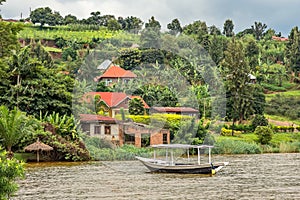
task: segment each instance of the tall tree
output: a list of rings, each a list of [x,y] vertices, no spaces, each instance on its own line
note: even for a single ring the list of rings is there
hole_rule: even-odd
[[[193,23],[188,25],[183,28],[183,32],[188,35],[190,35],[200,44],[202,44],[203,40],[205,39],[207,34],[208,34],[208,28],[206,24],[206,22],[203,22],[199,20],[194,22]]]
[[[124,30],[135,33],[135,34],[140,33],[138,32],[142,29],[143,23],[143,21],[139,18],[131,16],[130,17],[126,17],[124,20],[126,25],[124,29]]]
[[[225,56],[223,61],[221,65],[222,65],[227,88],[230,96],[230,100],[232,101],[232,120],[234,124],[237,119],[240,123],[244,118],[246,114],[249,110],[251,103],[252,96],[251,89],[249,82],[250,81],[249,76],[250,70],[249,66],[245,57],[245,51],[242,43],[234,38],[228,44],[227,50],[225,52]]]
[[[299,27],[294,27],[291,31],[289,35],[289,40],[287,44],[285,52],[287,59],[287,65],[290,69],[290,71],[294,71],[292,72],[297,73],[300,71],[300,34],[298,28]]]
[[[100,25],[101,21],[100,11],[95,11],[97,12],[91,12],[90,15],[91,15],[90,17],[86,19],[86,22],[89,24],[96,25]]]
[[[155,19],[153,15],[149,20],[148,23],[145,23],[145,28],[151,28],[151,29],[156,31],[160,31],[161,27],[160,22]]]
[[[67,25],[68,24],[74,24],[78,22],[78,20],[76,16],[69,14],[65,16],[63,22],[65,22],[63,23]]]
[[[167,28],[170,30],[170,34],[174,35],[178,35],[177,34],[182,32],[182,28],[178,19],[176,18],[177,19],[173,19],[171,23],[167,24]]]
[[[46,24],[51,24],[53,19],[53,15],[52,11],[49,7],[45,7],[43,8],[38,8],[34,10],[30,13],[30,17],[31,21],[35,24],[36,23],[40,23],[41,28],[42,27]]]
[[[224,24],[223,29],[223,33],[226,37],[230,37],[234,36],[234,31],[233,33],[234,26],[233,21],[231,19],[227,19]]]
[[[22,28],[23,27],[19,25],[21,24],[13,23],[9,23],[0,21],[0,31],[1,35],[0,40],[0,58],[3,58],[11,55],[12,51],[17,50],[20,46],[20,45],[17,38],[17,34]]]
[[[210,35],[221,35],[221,30],[214,25],[213,25],[209,27],[209,31]]]
[[[109,20],[107,24],[107,28],[110,30],[115,31],[122,29],[122,28],[119,22],[115,19],[110,19],[112,20]]]
[[[219,65],[220,61],[223,59],[224,51],[225,42],[226,38],[223,36],[221,36],[213,35],[211,39],[210,46],[208,51],[212,59],[215,63],[217,65]]]
[[[259,40],[262,38],[264,32],[267,27],[267,25],[265,24],[260,23],[262,22],[255,22],[254,25],[251,26],[253,33],[256,39]]]
[[[260,50],[258,46],[256,41],[255,40],[251,34],[251,37],[245,39],[247,39],[246,43],[245,54],[246,52],[246,57],[248,57],[248,61],[250,66],[253,71],[255,71],[255,68],[258,66],[259,62],[259,58]]]

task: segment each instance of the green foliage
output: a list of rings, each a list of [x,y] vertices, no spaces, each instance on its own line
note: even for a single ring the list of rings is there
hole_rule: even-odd
[[[299,118],[300,116],[299,108],[300,104],[299,99],[296,97],[286,97],[279,95],[277,95],[269,101],[265,109],[265,112],[270,115],[275,115],[287,117],[290,119],[295,120]]]
[[[254,119],[252,120],[251,125],[253,129],[254,130],[255,130],[257,126],[268,126],[268,121],[265,117],[264,115],[255,115]]]
[[[273,131],[276,132],[294,132],[295,128],[294,126],[272,126]],[[299,128],[300,127],[296,127],[297,131]]]
[[[20,32],[22,28],[21,24],[15,23],[9,23],[0,21],[0,30],[1,34],[0,41],[0,58],[2,58],[11,55],[12,51],[17,49],[19,48],[19,44],[17,39],[17,35],[19,31]]]
[[[0,150],[0,199],[3,200],[7,200],[17,191],[18,187],[15,181],[20,178],[23,178],[25,174],[23,163],[21,163],[17,160],[13,158],[11,159],[7,159],[7,155],[6,152],[1,149]]]
[[[177,19],[173,19],[171,23],[167,24],[167,28],[170,30],[170,34],[174,35],[178,35],[177,34],[182,32],[182,28],[178,19],[176,18]]]
[[[222,66],[228,92],[227,93],[229,98],[228,105],[230,102],[232,111],[227,114],[227,117],[231,117],[233,120],[233,124],[237,119],[241,122],[252,109],[251,102],[252,97],[253,99],[253,87],[249,84],[250,80],[249,78],[250,70],[245,54],[244,48],[242,42],[237,40],[234,37],[229,43],[226,51],[225,52],[225,57],[220,66]]]
[[[46,24],[53,26],[56,25],[63,24],[63,19],[61,15],[57,12],[52,12],[52,10],[48,7],[44,7],[46,8],[38,8],[34,10],[30,13],[30,18],[31,20],[34,24],[39,22],[41,27],[45,25]]]
[[[254,132],[258,137],[258,142],[261,144],[267,144],[272,140],[273,132],[271,128],[267,126],[257,126]]]
[[[89,150],[93,159],[96,160],[104,161],[123,160],[135,160],[135,156],[150,157],[152,154],[152,150],[148,148],[138,148],[132,145],[124,145],[124,146],[112,149],[113,148],[100,148],[97,146],[93,146],[92,144],[90,145],[86,145]]]
[[[221,135],[224,136],[232,136],[232,129],[226,129],[224,126],[221,130]],[[233,136],[238,136],[242,134],[242,132],[240,131],[234,130],[233,132]]]
[[[65,115],[67,114],[61,115],[58,113],[53,112],[52,114],[45,114],[42,119],[39,119],[42,121],[46,123],[50,123],[53,127],[55,129],[55,133],[56,133],[65,138],[69,140],[75,140],[79,138],[78,130],[79,122],[73,115]]]
[[[234,26],[233,21],[231,19],[227,19],[224,23],[223,29],[223,33],[226,37],[230,37],[234,36],[234,31],[233,33]]]
[[[64,161],[86,161],[90,160],[90,154],[86,148],[84,142],[79,139],[77,139],[73,141],[68,140],[57,134],[53,133],[46,131],[48,132],[38,132],[36,135],[40,140],[54,148],[53,149],[53,151],[51,151],[45,155],[47,160]]]
[[[254,142],[250,143],[242,141],[238,141],[227,138],[219,141],[218,141],[214,144],[215,148],[212,149],[213,154],[214,153],[221,154],[254,154],[261,153],[262,151],[262,149],[255,143]]]
[[[33,131],[32,127],[33,125],[33,121],[25,116],[27,115],[16,108],[12,109],[14,110],[10,110],[4,105],[0,106],[0,142],[7,150],[11,155],[12,153],[12,147],[18,143],[26,133]]]
[[[139,98],[134,98],[130,100],[129,103],[129,114],[132,115],[142,115],[146,112],[145,111],[144,105],[141,99]]]

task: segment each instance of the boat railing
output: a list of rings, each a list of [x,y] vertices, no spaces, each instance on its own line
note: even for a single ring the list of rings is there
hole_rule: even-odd
[[[186,150],[187,154],[187,164],[191,162],[189,151],[189,149],[196,149],[197,155],[197,164],[200,165],[201,163],[201,151],[204,149],[208,149],[208,161],[207,163],[211,164],[211,148],[213,148],[213,146],[207,145],[197,145],[179,144],[163,144],[161,145],[152,145],[152,146],[154,149],[154,155],[153,153],[154,160],[159,160],[161,159],[157,159],[156,151],[155,150],[156,148],[161,149],[165,149],[165,159],[166,163],[169,163],[169,165],[175,165],[177,161],[176,162],[174,154],[175,150],[176,149],[182,149]]]

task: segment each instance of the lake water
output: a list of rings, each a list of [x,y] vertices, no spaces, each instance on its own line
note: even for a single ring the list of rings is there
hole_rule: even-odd
[[[162,199],[258,199],[300,199],[300,153],[296,154],[275,154],[241,155],[213,156],[214,161],[228,161],[231,163],[214,176],[202,175],[174,174],[166,174],[148,173],[148,170],[139,161],[96,162],[82,163],[49,163],[31,164],[27,166],[26,179],[19,181],[20,188],[17,194],[11,199],[34,200],[41,200],[92,199],[103,200],[128,199],[132,200],[139,199],[155,200]]]

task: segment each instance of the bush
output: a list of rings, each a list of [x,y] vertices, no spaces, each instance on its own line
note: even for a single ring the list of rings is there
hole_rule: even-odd
[[[224,136],[232,136],[232,129],[227,129],[223,127],[221,130],[221,135]],[[234,136],[238,136],[242,134],[242,133],[243,132],[239,131],[234,130]]]
[[[292,126],[272,126],[273,131],[276,132],[294,132],[295,128]]]
[[[254,154],[261,153],[262,151],[262,149],[255,143],[249,143],[242,141],[238,141],[227,138],[227,139],[222,140],[215,143],[215,148],[212,149],[212,152],[218,154]]]
[[[10,199],[10,196],[17,191],[17,185],[15,182],[16,179],[24,176],[24,171],[23,164],[13,158],[14,159],[7,159],[7,155],[6,151],[1,150],[1,146],[0,149],[0,198],[1,200]]]
[[[256,128],[254,132],[258,137],[258,142],[261,144],[267,144],[271,141],[273,134],[273,133],[272,129],[266,126],[260,126],[256,127]]]
[[[253,131],[252,125],[242,124],[238,124],[233,126],[231,125],[224,125],[224,128],[229,129],[234,129],[236,131],[240,131],[244,133],[254,132]],[[235,128],[232,128],[233,127]]]
[[[268,120],[262,115],[255,115],[254,119],[253,119],[251,124],[253,132],[255,129],[257,128],[255,127],[262,126],[268,126]]]

